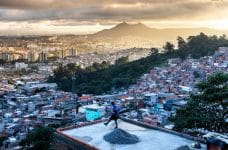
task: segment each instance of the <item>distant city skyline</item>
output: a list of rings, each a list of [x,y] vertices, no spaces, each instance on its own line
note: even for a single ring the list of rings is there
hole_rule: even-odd
[[[223,30],[228,30],[228,0],[148,0],[79,0],[21,0],[0,0],[0,35],[32,35],[64,34],[84,34],[93,33],[105,29],[110,28],[121,22],[125,21],[129,23],[136,23],[141,22],[152,28],[213,28]]]

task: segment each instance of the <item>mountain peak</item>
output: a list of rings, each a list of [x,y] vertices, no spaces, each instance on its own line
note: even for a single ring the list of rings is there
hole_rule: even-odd
[[[144,24],[140,22],[134,25],[142,28],[150,28]]]
[[[99,32],[94,35],[96,36],[100,36],[113,37],[130,36],[140,36],[138,37],[144,36],[151,32],[151,28],[150,28],[143,24],[139,22],[140,23],[134,24],[129,24],[125,22],[121,22],[123,23],[118,24],[114,27],[110,29],[106,29]]]
[[[129,26],[129,24],[125,22],[123,22],[121,23],[116,25],[115,27],[124,27]]]
[[[114,27],[112,28],[115,29],[119,29],[123,28],[124,30],[126,28],[131,29],[129,28],[137,29],[137,28],[142,30],[145,29],[149,29],[149,27],[148,27],[142,23],[140,22],[136,24],[129,24],[125,22],[121,22],[123,23],[118,24]]]

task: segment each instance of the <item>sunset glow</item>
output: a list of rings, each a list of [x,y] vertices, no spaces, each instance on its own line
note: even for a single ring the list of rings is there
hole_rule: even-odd
[[[117,24],[124,21],[132,23],[136,23],[141,22],[150,27],[157,28],[211,28],[223,30],[228,30],[228,0],[188,0],[184,1],[180,0],[144,0],[140,1],[134,0],[131,1],[127,0],[92,0],[94,1],[86,0],[79,1],[77,0],[67,0],[63,1],[59,0],[23,0],[19,1],[11,0],[0,0],[0,34],[66,34],[70,33],[77,34],[82,34],[93,33],[100,30],[112,27]]]

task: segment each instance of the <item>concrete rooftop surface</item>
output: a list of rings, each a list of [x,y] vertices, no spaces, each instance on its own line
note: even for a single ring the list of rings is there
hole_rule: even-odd
[[[139,143],[129,145],[125,145],[111,144],[105,141],[103,138],[104,135],[113,131],[114,127],[115,127],[114,122],[112,122],[107,126],[106,126],[102,123],[92,124],[94,125],[83,126],[79,128],[75,128],[63,131],[63,133],[73,138],[75,138],[99,149],[104,150],[173,150],[181,146],[186,145],[190,145],[195,142],[194,141],[172,134],[156,130],[154,130],[138,126],[134,124],[129,123],[122,120],[118,120],[119,125],[119,129],[120,128],[126,131],[139,137],[140,141]],[[206,149],[204,144],[202,149]]]

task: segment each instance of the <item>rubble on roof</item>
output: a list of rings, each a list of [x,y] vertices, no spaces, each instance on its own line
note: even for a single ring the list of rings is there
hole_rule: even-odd
[[[139,138],[135,135],[129,133],[122,129],[116,128],[118,129],[115,129],[111,132],[103,136],[105,137],[102,138],[108,142],[114,144],[134,144],[140,142]]]

